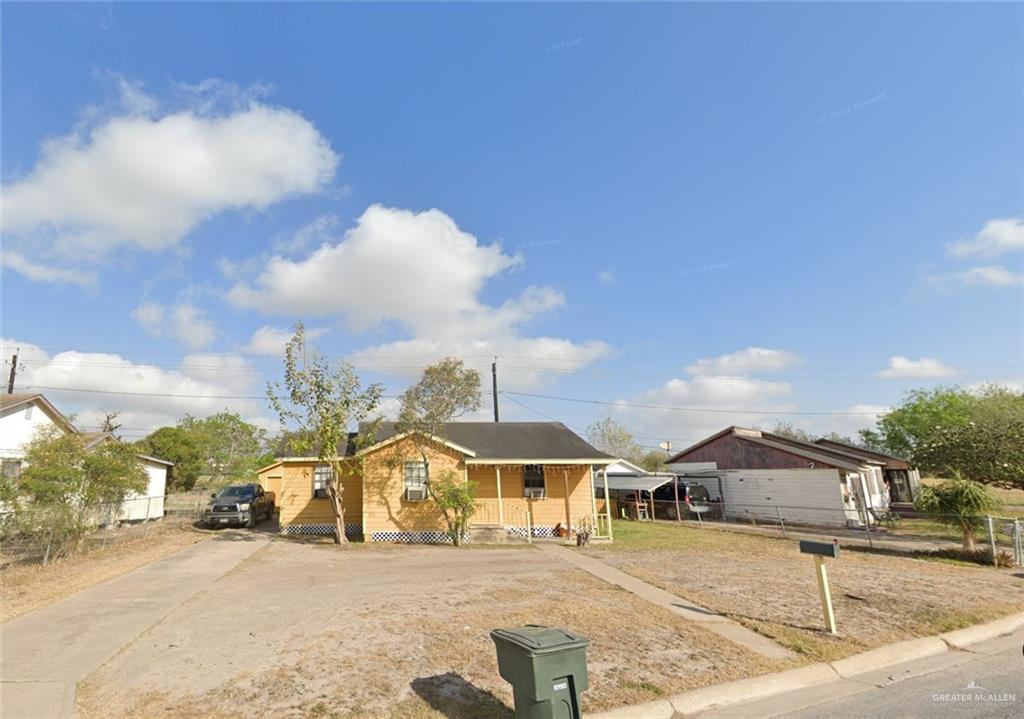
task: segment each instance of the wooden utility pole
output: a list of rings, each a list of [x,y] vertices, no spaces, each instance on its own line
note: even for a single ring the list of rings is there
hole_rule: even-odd
[[[494,422],[499,422],[498,394],[497,371],[497,357],[495,356],[492,365],[492,390],[493,402]]]
[[[9,378],[7,390],[7,394],[13,394],[14,390],[18,358],[18,354],[16,351],[12,357],[12,363],[9,375]]]

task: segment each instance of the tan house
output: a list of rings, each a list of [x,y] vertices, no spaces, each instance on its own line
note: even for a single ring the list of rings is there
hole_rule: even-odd
[[[396,432],[393,422],[380,425],[371,445],[357,452],[350,448],[347,454],[348,471],[342,480],[346,536],[361,536],[367,541],[448,542],[444,520],[426,489],[426,471],[420,450],[425,447],[431,479],[446,471],[476,483],[477,509],[470,526],[522,537],[554,537],[559,527],[569,529],[588,523],[601,535],[608,522],[605,516],[599,517],[592,476],[616,459],[600,452],[559,422],[451,422],[445,428],[444,437],[425,440]],[[266,491],[275,493],[282,534],[334,534],[334,519],[326,488],[332,470],[311,457],[285,457],[258,471],[258,480]]]

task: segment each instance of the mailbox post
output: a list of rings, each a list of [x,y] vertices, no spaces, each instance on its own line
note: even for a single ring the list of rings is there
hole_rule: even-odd
[[[827,629],[831,634],[836,635],[837,631],[824,558],[838,558],[839,554],[838,539],[830,543],[801,540],[798,545],[801,553],[814,555],[816,575],[824,618]]]

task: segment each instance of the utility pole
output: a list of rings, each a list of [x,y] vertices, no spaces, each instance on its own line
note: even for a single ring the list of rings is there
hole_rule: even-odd
[[[9,378],[7,390],[7,394],[13,394],[15,381],[18,356],[17,350],[12,357],[12,363],[9,375]]]
[[[499,422],[498,394],[497,373],[497,357],[495,356],[492,365],[492,393],[493,399],[494,421]]]

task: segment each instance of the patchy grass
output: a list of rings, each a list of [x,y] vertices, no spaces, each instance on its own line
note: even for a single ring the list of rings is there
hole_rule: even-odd
[[[811,557],[799,554],[796,541],[692,526],[618,521],[614,526],[615,544],[589,547],[588,553],[644,580],[704,606],[726,614],[754,630],[776,640],[810,660],[832,660],[890,642],[930,635],[1011,614],[1024,606],[1024,582],[1011,571],[874,553],[864,550],[843,552],[838,560],[827,562],[839,633],[835,638],[824,631]]]
[[[563,627],[589,638],[588,659],[590,688],[583,697],[585,712],[643,702],[691,688],[760,674],[793,665],[766,660],[670,612],[573,568],[530,547],[477,549],[365,545],[353,551],[276,541],[177,610],[79,685],[78,712],[85,719],[122,717],[175,719],[198,716],[357,719],[511,719],[511,687],[498,675],[495,648],[488,634],[493,628],[536,624]],[[208,641],[249,614],[262,616],[257,632],[241,634],[237,643]]]
[[[207,535],[188,526],[157,523],[146,528],[145,536],[94,547],[88,551],[58,560],[46,565],[32,564],[9,566],[0,571],[0,621],[5,622],[161,558],[205,539]]]

